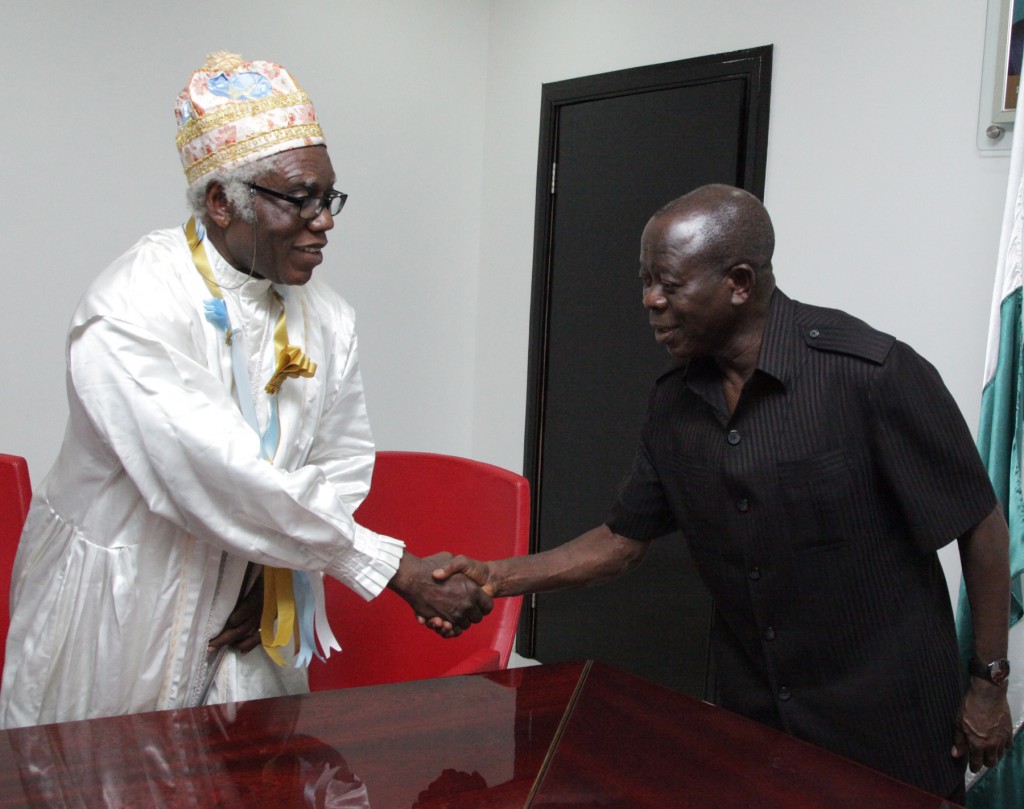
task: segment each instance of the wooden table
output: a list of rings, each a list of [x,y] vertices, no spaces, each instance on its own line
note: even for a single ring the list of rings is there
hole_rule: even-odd
[[[414,807],[629,807],[731,807],[947,809],[949,803],[835,755],[709,705],[601,664],[573,663],[198,708],[0,731],[0,806],[244,807],[251,809],[309,806],[386,809]]]

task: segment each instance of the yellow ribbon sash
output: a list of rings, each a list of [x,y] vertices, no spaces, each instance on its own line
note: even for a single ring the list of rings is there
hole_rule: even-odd
[[[275,354],[277,361],[276,371],[264,388],[267,393],[273,395],[277,393],[286,378],[310,378],[315,374],[317,366],[305,354],[300,347],[288,343],[287,329],[283,302],[277,292],[273,291],[281,304],[282,310],[274,330]]]

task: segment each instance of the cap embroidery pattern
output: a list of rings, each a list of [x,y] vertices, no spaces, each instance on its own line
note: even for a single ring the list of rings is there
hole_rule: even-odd
[[[235,168],[286,150],[325,143],[312,103],[286,70],[275,63],[263,61],[246,61],[240,55],[219,51],[210,54],[203,67],[195,71],[179,95],[175,110],[178,126],[176,143],[189,185],[213,171]]]

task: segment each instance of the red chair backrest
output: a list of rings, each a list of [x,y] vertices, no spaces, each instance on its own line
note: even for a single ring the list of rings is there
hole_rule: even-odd
[[[9,601],[13,563],[31,498],[31,487],[26,459],[19,456],[0,454],[0,669],[2,671],[9,619]]]
[[[426,453],[378,451],[369,495],[354,515],[359,523],[375,531],[403,540],[411,552],[421,557],[445,550],[487,560],[528,553],[530,512],[529,485],[524,477],[499,467],[459,457]],[[491,614],[457,638],[445,640],[418,624],[409,605],[388,589],[368,603],[329,577],[325,582],[330,624],[343,649],[324,662],[313,660],[309,672],[311,690],[319,690],[375,684],[505,668],[511,654],[522,598],[498,598]]]

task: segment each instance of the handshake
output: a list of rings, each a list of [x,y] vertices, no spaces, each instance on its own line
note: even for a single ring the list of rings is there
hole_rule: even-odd
[[[472,624],[480,622],[492,609],[496,589],[491,579],[491,565],[461,555],[454,556],[446,551],[428,557],[418,558],[409,553],[404,553],[398,570],[387,586],[410,604],[419,622],[446,638],[457,637]]]
[[[643,559],[649,543],[615,534],[605,523],[567,542],[545,551],[488,562],[442,553],[420,559],[407,553],[403,557],[398,570],[388,585],[411,605],[419,621],[443,637],[456,637],[491,611],[494,598],[588,586],[612,580],[636,567]]]

